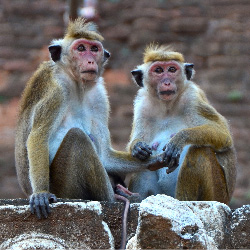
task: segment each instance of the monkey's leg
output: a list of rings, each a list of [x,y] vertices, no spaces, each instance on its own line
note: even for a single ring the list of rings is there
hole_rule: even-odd
[[[116,193],[127,198],[128,197],[134,195],[139,195],[139,193],[133,193],[130,191],[125,187],[120,184],[117,184],[116,187]]]
[[[229,204],[229,197],[225,177],[223,170],[218,161],[215,153],[213,149],[207,147],[197,148],[191,146],[180,169],[176,190],[176,198],[180,200],[193,201],[217,201]]]
[[[120,184],[117,184],[114,190],[115,190],[115,194],[117,194],[117,195],[125,197],[130,203],[137,203],[141,201],[141,198],[139,193],[133,193],[131,192],[126,188]]]
[[[129,183],[129,190],[134,193],[139,193],[141,200],[142,200],[146,198],[151,195],[155,195],[161,193],[161,190],[157,182],[158,182],[158,179],[156,171],[146,171],[138,173],[137,173],[133,175]]]
[[[50,191],[58,196],[56,197],[65,198],[79,198],[83,199],[113,201],[114,199],[114,192],[107,173],[100,161],[98,156],[89,137],[84,132],[77,128],[73,128],[65,136],[51,165],[50,172]]]

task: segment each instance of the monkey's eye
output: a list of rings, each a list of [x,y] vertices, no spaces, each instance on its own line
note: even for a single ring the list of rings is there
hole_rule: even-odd
[[[155,72],[159,74],[165,71],[160,67],[156,67],[154,71]]]
[[[174,73],[178,70],[173,66],[172,66],[168,68],[168,72]]]
[[[77,49],[79,51],[85,51],[86,50],[84,46],[84,44],[83,46],[82,44],[78,46]]]
[[[96,46],[92,46],[91,49],[92,52],[98,52],[98,47]]]

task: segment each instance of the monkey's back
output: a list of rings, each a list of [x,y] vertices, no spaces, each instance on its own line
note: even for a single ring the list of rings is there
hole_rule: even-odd
[[[32,193],[29,178],[29,165],[27,147],[27,140],[31,130],[31,126],[33,117],[33,110],[36,105],[42,98],[48,90],[48,83],[51,82],[51,79],[53,67],[52,62],[43,62],[40,66],[27,83],[27,84],[21,98],[16,130],[15,141],[15,165],[18,179],[19,183],[23,190],[27,195]]]

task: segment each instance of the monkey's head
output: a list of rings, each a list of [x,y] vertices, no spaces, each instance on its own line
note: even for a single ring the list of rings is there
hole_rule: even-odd
[[[162,100],[166,101],[170,101],[176,98],[181,90],[183,88],[187,81],[191,79],[193,71],[194,64],[184,63],[184,58],[182,54],[177,52],[171,51],[168,46],[149,45],[146,49],[144,55],[144,63],[131,72],[133,76],[136,83],[141,87],[145,88],[154,96],[156,96]]]
[[[70,22],[69,23],[66,33],[63,39],[58,40],[54,40],[49,48],[51,58],[55,63],[61,67],[77,81],[81,80],[81,81],[85,83],[89,81],[92,82],[96,80],[102,73],[103,67],[107,61],[110,56],[109,52],[103,48],[102,42],[104,39],[97,30],[96,25],[92,23],[86,23],[85,19],[79,18],[74,21]]]

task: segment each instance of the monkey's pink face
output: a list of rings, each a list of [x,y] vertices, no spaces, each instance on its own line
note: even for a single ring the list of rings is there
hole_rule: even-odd
[[[73,69],[74,74],[81,78],[82,81],[92,81],[96,79],[98,77],[99,69],[103,60],[103,53],[104,53],[102,44],[100,42],[87,40],[88,39],[78,39],[73,42],[71,46],[70,51],[72,61]]]
[[[177,96],[178,86],[177,82],[181,75],[181,68],[179,64],[175,61],[156,61],[150,66],[149,71],[149,81],[151,85],[151,87],[157,91],[157,93],[158,97],[162,100],[169,101],[173,99]]]

